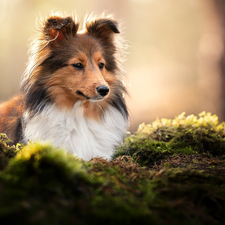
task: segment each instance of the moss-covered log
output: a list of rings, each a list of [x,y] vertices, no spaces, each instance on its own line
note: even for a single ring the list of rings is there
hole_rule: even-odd
[[[218,118],[202,112],[199,117],[191,116],[186,117],[182,114],[173,120],[158,120],[151,124],[147,125],[142,124],[136,133],[128,136],[123,144],[117,150],[111,162],[100,158],[95,158],[89,162],[85,162],[60,150],[46,143],[32,143],[22,148],[18,146],[9,147],[7,138],[2,136],[0,143],[0,160],[1,164],[0,181],[0,224],[102,224],[188,224],[224,224],[225,218],[225,151],[224,147],[225,143],[224,123],[218,125]]]

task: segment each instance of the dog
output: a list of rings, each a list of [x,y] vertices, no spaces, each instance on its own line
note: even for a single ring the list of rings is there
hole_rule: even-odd
[[[123,42],[118,36],[120,32],[118,26],[118,22],[111,16],[102,16],[98,17],[91,15],[85,18],[84,29],[78,32],[79,24],[72,16],[64,16],[58,13],[54,13],[44,19],[42,18],[38,19],[38,34],[31,43],[28,53],[29,57],[27,67],[22,79],[19,94],[10,100],[0,105],[0,132],[7,134],[14,144],[20,142],[25,144],[29,141],[52,141],[53,145],[65,148],[68,152],[76,155],[85,160],[90,160],[94,157],[101,157],[110,160],[113,153],[118,145],[122,143],[129,123],[128,111],[124,97],[127,93],[123,80],[124,72],[122,68]]]

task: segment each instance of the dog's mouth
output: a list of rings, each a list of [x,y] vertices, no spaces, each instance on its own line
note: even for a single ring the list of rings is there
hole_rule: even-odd
[[[108,93],[109,91],[105,94],[103,94],[97,93],[97,95],[93,97],[88,97],[90,96],[86,95],[82,92],[78,90],[77,92],[76,90],[76,94],[81,96],[85,98],[87,100],[94,103],[97,102],[102,101]]]
[[[91,98],[89,97],[82,92],[78,90],[77,89],[76,94],[82,96],[88,100]]]
[[[105,98],[103,97],[96,97],[94,98],[90,98],[89,101],[93,103],[101,101]]]

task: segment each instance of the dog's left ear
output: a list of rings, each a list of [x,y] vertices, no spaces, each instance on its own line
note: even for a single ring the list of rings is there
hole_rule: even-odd
[[[118,29],[118,24],[116,20],[105,18],[101,18],[103,19],[99,19],[88,21],[86,23],[86,29],[87,33],[88,33],[96,38],[100,39],[103,41],[107,41],[113,38],[113,34],[116,33],[120,33]]]
[[[55,42],[60,42],[71,37],[75,36],[77,32],[79,25],[80,24],[75,24],[74,20],[70,17],[64,17],[54,16],[50,16],[46,21],[44,27],[44,33],[47,38],[48,39]]]

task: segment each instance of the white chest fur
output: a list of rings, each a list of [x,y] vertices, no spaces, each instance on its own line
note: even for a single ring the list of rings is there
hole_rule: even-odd
[[[65,148],[69,152],[76,155],[80,158],[87,160],[97,156],[110,159],[114,151],[116,146],[122,142],[129,122],[114,108],[110,105],[104,115],[104,118],[99,122],[85,117],[83,113],[82,102],[77,102],[71,111],[63,111],[58,109],[53,105],[46,106],[44,110],[30,119],[27,114],[24,115],[25,129],[24,133],[25,141],[29,140],[33,141],[40,140],[46,140],[51,141],[54,145]]]

